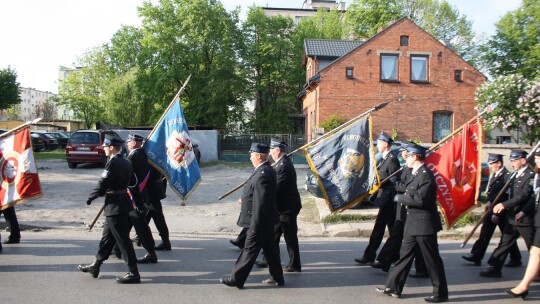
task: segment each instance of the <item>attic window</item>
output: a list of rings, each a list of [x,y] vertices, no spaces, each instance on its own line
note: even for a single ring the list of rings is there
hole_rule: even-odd
[[[409,36],[400,36],[400,46],[409,46]]]
[[[352,67],[346,67],[346,78],[351,79],[355,78],[354,77],[354,68]]]

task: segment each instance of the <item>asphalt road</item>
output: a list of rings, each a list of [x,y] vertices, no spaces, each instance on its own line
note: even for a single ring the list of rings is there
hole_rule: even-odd
[[[89,232],[82,229],[51,229],[37,232],[26,232],[20,244],[4,245],[4,251],[0,256],[0,304],[53,303],[205,303],[300,303],[423,303],[422,298],[430,295],[432,289],[429,279],[408,279],[401,299],[394,299],[378,293],[373,288],[384,285],[387,275],[379,270],[355,265],[353,260],[367,244],[367,238],[302,238],[300,242],[303,267],[303,273],[285,274],[286,287],[267,286],[259,282],[268,277],[267,269],[254,268],[243,290],[224,286],[218,282],[219,278],[229,274],[239,253],[238,249],[229,244],[227,236],[204,235],[192,236],[176,236],[172,238],[173,250],[168,252],[158,252],[159,263],[140,266],[142,285],[122,285],[115,283],[114,278],[128,271],[122,261],[112,258],[104,263],[98,280],[77,270],[77,264],[91,262],[97,249],[100,231]],[[474,303],[516,303],[504,293],[504,289],[515,285],[525,271],[523,267],[503,270],[503,277],[499,279],[479,277],[478,273],[482,268],[468,265],[459,257],[467,251],[459,248],[459,241],[442,240],[440,246],[448,278],[451,302]],[[531,290],[527,301],[540,301],[540,287],[537,283]],[[136,248],[138,256],[142,256],[144,249]],[[285,258],[284,247],[282,243],[282,264]]]

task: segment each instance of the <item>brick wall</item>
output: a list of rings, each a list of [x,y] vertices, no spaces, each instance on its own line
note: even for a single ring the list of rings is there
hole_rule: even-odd
[[[306,95],[303,104],[307,121],[306,127],[309,139],[311,127],[311,113],[315,112],[317,124],[324,121],[332,114],[352,118],[385,101],[393,102],[381,110],[373,114],[374,135],[384,131],[391,134],[393,128],[398,131],[398,139],[417,139],[423,142],[431,142],[433,131],[433,111],[448,111],[453,113],[452,130],[457,128],[476,115],[474,99],[474,93],[477,87],[485,81],[485,77],[453,52],[409,20],[402,19],[366,42],[352,52],[342,57],[321,72],[321,78],[318,88],[318,93],[310,92]],[[399,83],[380,82],[380,53],[386,51],[401,52],[398,61]],[[410,59],[408,52],[428,54],[428,83],[414,83],[410,81]],[[354,67],[354,79],[349,79],[344,76],[346,67]],[[462,70],[463,82],[458,82],[454,80],[454,70]],[[400,46],[401,35],[409,36],[409,46]],[[315,104],[319,107],[316,112],[310,108]]]

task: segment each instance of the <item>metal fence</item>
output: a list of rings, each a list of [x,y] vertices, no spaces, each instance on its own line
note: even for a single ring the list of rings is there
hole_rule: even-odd
[[[269,144],[272,138],[284,140],[289,146],[288,152],[295,150],[306,143],[304,134],[225,134],[220,136],[220,153],[233,154],[247,154],[251,146],[251,144],[255,142]]]

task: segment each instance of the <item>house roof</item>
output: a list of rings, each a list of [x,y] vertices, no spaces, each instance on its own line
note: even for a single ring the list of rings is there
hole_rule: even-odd
[[[348,53],[363,43],[363,41],[339,40],[312,39],[311,39],[305,39],[304,44],[305,51],[306,57],[329,57],[338,58]]]

